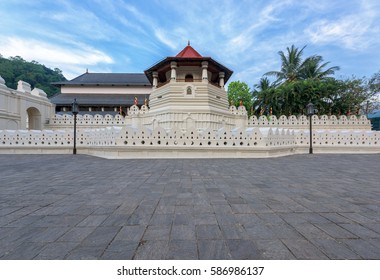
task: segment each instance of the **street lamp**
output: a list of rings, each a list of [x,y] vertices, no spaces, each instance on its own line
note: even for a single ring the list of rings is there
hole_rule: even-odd
[[[312,140],[312,117],[315,113],[314,104],[313,104],[310,102],[306,107],[306,111],[308,116],[309,116],[310,133],[310,141],[309,154],[313,154]]]
[[[75,97],[73,104],[72,102],[72,113],[74,116],[74,141],[73,154],[75,154],[77,153],[76,146],[76,125],[77,115],[79,112],[79,104],[77,102]]]

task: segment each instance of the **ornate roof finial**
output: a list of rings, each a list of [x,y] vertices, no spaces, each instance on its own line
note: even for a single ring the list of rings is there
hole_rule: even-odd
[[[86,68],[86,73],[88,73],[88,68]]]
[[[188,40],[188,46],[190,46],[190,40]]]

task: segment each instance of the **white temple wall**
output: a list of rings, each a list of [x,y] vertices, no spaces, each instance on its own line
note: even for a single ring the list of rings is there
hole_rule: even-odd
[[[189,83],[179,82],[166,85],[155,90],[150,94],[149,103],[151,108],[150,112],[153,114],[170,111],[195,112],[205,112],[225,113],[228,107],[227,95],[224,90],[209,84],[205,84],[200,82]],[[189,95],[188,88],[192,91]]]
[[[75,86],[62,86],[61,89],[61,93],[64,94],[129,94],[144,95],[148,95],[151,93],[152,89],[149,85],[149,87],[139,87],[135,86],[131,87],[125,86],[112,86],[114,87],[109,86],[105,87],[106,86],[88,86],[86,85],[85,87]]]
[[[281,156],[308,152],[309,142],[308,130],[297,131],[289,129],[267,128],[238,128],[230,130],[221,129],[217,131],[209,129],[199,131],[194,128],[184,132],[176,127],[170,130],[158,127],[153,130],[145,128],[141,129],[123,126],[125,127],[111,127],[96,129],[77,129],[77,143],[78,153],[91,154],[111,158],[174,158],[179,157],[198,158],[249,158]],[[73,146],[73,129],[65,130],[0,130],[0,153],[71,153]],[[380,153],[380,133],[373,131],[335,131],[316,131],[313,135],[313,145],[315,153]]]
[[[0,76],[0,129],[23,129],[30,128],[43,129],[48,121],[50,117],[54,116],[55,106],[48,100],[44,91],[36,88],[32,90],[31,89],[29,84],[19,80],[17,90],[10,89],[5,86],[5,82]]]
[[[357,130],[371,130],[371,123],[369,119],[364,115],[358,117],[354,115],[348,116],[343,115],[338,117],[333,115],[331,116],[324,115],[320,116],[314,115],[312,118],[312,125],[313,129],[340,130],[348,130],[352,129]],[[270,116],[269,118],[266,116],[261,116],[258,118],[255,116],[251,116],[248,121],[248,126],[259,127],[276,127],[298,129],[309,129],[309,118],[304,115],[298,117],[294,116],[282,116],[277,119],[276,116]]]

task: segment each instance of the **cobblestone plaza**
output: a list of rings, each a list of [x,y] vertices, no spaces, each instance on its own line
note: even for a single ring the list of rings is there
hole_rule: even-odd
[[[0,155],[0,259],[228,259],[380,259],[380,155],[315,154],[266,159],[178,159],[110,160],[82,155]]]

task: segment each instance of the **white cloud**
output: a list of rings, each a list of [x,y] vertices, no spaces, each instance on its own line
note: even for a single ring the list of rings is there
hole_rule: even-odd
[[[378,21],[377,9],[368,2],[362,2],[362,6],[353,14],[346,15],[334,20],[330,19],[322,19],[315,22],[305,29],[305,33],[309,38],[312,43],[319,44],[333,44],[342,46],[347,49],[356,50],[367,48],[379,34],[379,28],[373,25]]]
[[[306,29],[306,33],[310,38],[311,42],[317,44],[322,44],[331,43],[340,44],[347,48],[352,49],[357,49],[365,47],[367,44],[363,37],[366,33],[369,27],[369,25],[364,22],[362,22],[354,17],[346,17],[338,21],[333,21],[323,20],[316,22]]]
[[[4,43],[0,47],[0,52],[4,57],[15,56],[20,56],[28,61],[34,60],[51,68],[55,68],[57,67],[63,70],[65,76],[76,75],[83,72],[85,66],[95,66],[99,64],[111,64],[114,62],[112,58],[106,54],[89,46],[81,45],[81,48],[76,45],[73,47],[64,47],[32,39],[23,39],[16,37],[10,37],[12,38],[3,39]]]

